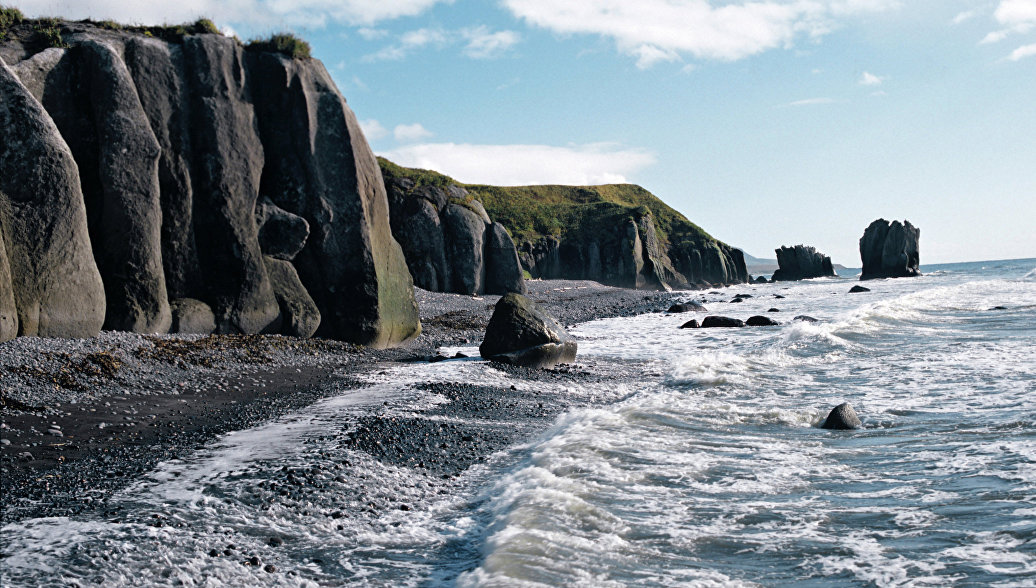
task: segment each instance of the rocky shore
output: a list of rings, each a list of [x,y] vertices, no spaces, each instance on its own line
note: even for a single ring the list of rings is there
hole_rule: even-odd
[[[226,432],[246,428],[363,385],[356,377],[389,365],[441,360],[439,347],[479,342],[498,296],[475,297],[419,290],[415,291],[424,327],[422,336],[398,349],[378,350],[325,339],[305,339],[275,335],[144,335],[110,332],[89,339],[49,339],[21,337],[0,345],[0,453],[4,523],[40,516],[65,516],[104,507],[106,499],[161,461],[183,457]],[[434,466],[453,473],[517,440],[516,436],[477,435],[435,427],[423,436],[399,434],[420,424],[384,421],[372,414],[369,422],[360,423],[351,442],[379,459],[438,454],[439,445],[467,446]],[[593,319],[663,311],[671,304],[671,295],[608,287],[591,281],[529,281],[529,296],[567,326]],[[530,395],[473,384],[440,391],[452,402],[435,410],[475,412],[486,417],[516,421],[515,431],[540,430],[575,400]],[[588,383],[607,375],[577,360],[577,365],[548,370],[504,368],[532,381],[546,379]]]

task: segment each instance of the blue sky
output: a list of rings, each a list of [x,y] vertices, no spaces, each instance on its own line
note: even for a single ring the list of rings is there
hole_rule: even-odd
[[[759,257],[773,257],[774,247],[803,243],[815,246],[846,266],[859,266],[858,238],[874,218],[907,219],[920,227],[922,264],[1036,256],[1036,0],[757,0],[753,2],[725,0],[182,0],[176,3],[115,0],[6,0],[29,15],[105,18],[148,24],[186,21],[204,15],[243,40],[287,29],[308,39],[362,122],[374,151],[401,164],[437,169],[465,182],[511,184],[632,182],[644,186],[717,237]]]

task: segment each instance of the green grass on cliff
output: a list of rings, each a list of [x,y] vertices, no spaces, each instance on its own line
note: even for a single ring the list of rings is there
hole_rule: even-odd
[[[247,44],[246,49],[251,51],[272,52],[280,53],[294,59],[307,59],[311,57],[311,48],[309,43],[289,33],[277,33],[266,39],[256,39],[251,41]]]
[[[693,242],[701,244],[716,241],[709,234],[642,187],[630,184],[620,184],[593,186],[573,186],[551,185],[507,187],[472,184],[464,184],[442,174],[428,170],[405,168],[382,158],[377,158],[385,175],[409,178],[419,185],[430,185],[442,188],[452,183],[465,187],[473,197],[481,202],[493,220],[503,223],[517,243],[535,241],[545,236],[563,236],[593,238],[592,234],[580,234],[595,231],[606,226],[616,226],[629,218],[638,219],[650,212],[654,219],[658,236],[664,243],[677,244]]]

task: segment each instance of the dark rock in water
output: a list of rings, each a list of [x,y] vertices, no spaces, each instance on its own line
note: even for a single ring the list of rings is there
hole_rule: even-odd
[[[785,297],[785,296],[777,294],[775,294],[772,296],[776,299],[784,299]]]
[[[719,316],[706,316],[701,323],[701,328],[721,328],[742,327],[747,326],[745,322],[739,319]]]
[[[861,280],[920,276],[919,265],[919,230],[908,221],[901,223],[897,220],[890,223],[883,219],[877,219],[868,226],[859,242],[862,264]]]
[[[740,303],[744,302],[745,299],[743,298],[735,298],[731,300],[730,299],[729,303]]]
[[[868,288],[862,286],[856,285],[849,290],[849,293],[856,293],[869,292],[872,291]]]
[[[680,326],[681,329],[692,328],[700,328],[700,325],[697,319],[691,319]]]
[[[995,306],[989,309],[992,311],[1007,310],[1008,310],[1008,308],[1004,306]]]
[[[773,313],[780,312],[780,310],[776,308],[769,308],[767,312]]]
[[[795,317],[794,316],[793,321],[807,322],[812,323],[820,322],[819,320],[813,317],[806,315],[799,315]]]
[[[746,299],[753,298],[753,295],[749,294],[745,294],[743,293],[741,294],[737,294],[733,297],[735,298]]]
[[[170,305],[172,317],[171,333],[184,334],[200,334],[207,335],[213,333],[216,329],[214,313],[208,304],[198,300],[188,298],[172,299]]]
[[[15,321],[11,316],[10,298],[14,300],[18,334],[45,337],[92,337],[100,331],[104,320],[106,307],[103,283],[92,255],[79,171],[68,147],[50,116],[4,62],[0,61],[0,180],[0,233],[4,237],[7,263],[10,273],[10,295],[0,295],[0,311],[6,316],[4,336],[9,335]]]
[[[758,276],[754,281],[755,283],[764,284],[769,283],[769,282],[765,276]]]
[[[698,312],[703,312],[707,311],[706,307],[697,301],[692,300],[682,303],[673,304],[666,312],[671,313]]]
[[[829,414],[821,427],[825,429],[842,430],[850,430],[862,427],[862,423],[849,403],[844,403],[835,407]]]
[[[485,255],[486,268],[484,293],[502,295],[512,291],[521,294],[527,293],[521,267],[514,242],[502,224],[495,222],[489,226],[486,234]]]
[[[551,367],[559,363],[571,363],[576,357],[577,343],[558,322],[525,296],[510,292],[499,300],[487,327],[485,338],[479,349],[483,358],[509,364],[537,368]]]
[[[749,318],[746,322],[746,326],[776,326],[780,325],[780,323],[769,318],[761,315],[757,315]]]
[[[272,287],[281,311],[281,323],[278,330],[281,334],[305,338],[311,337],[317,330],[321,321],[321,316],[317,306],[302,283],[293,265],[287,261],[266,256],[265,263]]]
[[[310,232],[309,224],[304,218],[286,211],[276,205],[267,197],[262,197],[256,207],[256,221],[259,228],[258,236],[260,248],[265,255],[281,260],[290,261],[303,249]]]
[[[835,273],[830,257],[822,254],[813,247],[809,247],[802,245],[796,245],[792,247],[783,246],[776,250],[779,269],[775,271],[772,277],[773,282],[799,280],[823,277],[835,277]]]

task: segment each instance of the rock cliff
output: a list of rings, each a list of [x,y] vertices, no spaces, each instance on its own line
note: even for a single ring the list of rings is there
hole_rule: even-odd
[[[877,219],[868,226],[859,242],[862,262],[861,280],[920,276],[919,263],[919,239],[920,231],[908,221],[901,223],[897,221],[890,222],[883,219]]]
[[[314,334],[378,346],[392,345],[416,335],[420,329],[412,285],[400,245],[392,238],[387,197],[380,170],[352,112],[320,62],[253,47],[198,27],[153,31],[65,22],[52,23],[52,35],[41,39],[40,27],[28,21],[6,30],[0,50],[0,244],[0,340],[12,335],[91,336],[103,328],[161,334],[175,325],[197,331],[208,306],[216,332]]]
[[[579,187],[571,186],[531,186],[511,187],[464,185],[435,172],[402,168],[381,159],[384,174],[391,185],[405,177],[405,192],[415,198],[409,200],[393,197],[393,231],[403,243],[416,283],[427,289],[470,292],[472,287],[442,286],[449,254],[442,256],[437,252],[450,249],[438,240],[445,233],[436,214],[450,197],[442,185],[458,191],[469,208],[486,211],[500,226],[499,235],[513,235],[521,268],[534,278],[555,279],[588,279],[614,286],[645,289],[693,288],[746,282],[748,278],[743,252],[716,240],[639,186],[623,185]],[[424,235],[407,244],[403,233]],[[396,215],[397,207],[408,207],[402,215]],[[513,263],[507,244],[507,263]],[[489,263],[490,272],[500,264]],[[465,245],[465,250],[478,249],[473,245]]]
[[[394,236],[400,242],[415,284],[427,290],[465,294],[490,294],[525,293],[524,279],[514,243],[504,226],[494,222],[478,200],[474,199],[465,188],[443,176],[435,176],[435,182],[428,182],[429,175],[397,166],[385,160],[380,160],[389,198],[391,223]]]
[[[773,274],[772,281],[789,281],[825,277],[835,277],[835,272],[830,257],[821,253],[814,248],[801,245],[796,245],[792,247],[783,246],[775,250],[779,267]]]

